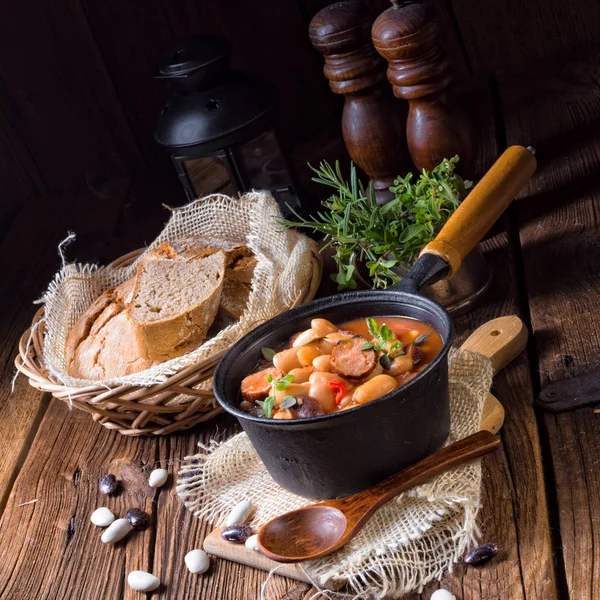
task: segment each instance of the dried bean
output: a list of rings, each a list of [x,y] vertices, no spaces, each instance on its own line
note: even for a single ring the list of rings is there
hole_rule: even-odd
[[[245,543],[246,548],[256,551],[260,551],[260,549],[258,545],[258,535],[254,534],[247,539]]]
[[[129,573],[127,580],[130,587],[137,591],[148,592],[156,590],[160,584],[160,580],[155,576],[149,573],[142,571],[133,571]]]
[[[236,524],[225,528],[221,533],[221,537],[226,540],[237,543],[244,543],[248,538],[254,534],[253,530],[250,526],[241,524]]]
[[[320,403],[312,398],[308,396],[304,395],[300,395],[296,397],[298,406],[296,411],[299,418],[307,418],[319,416],[325,414],[323,409]]]
[[[236,504],[229,514],[226,520],[225,525],[229,527],[238,524],[244,523],[250,514],[253,508],[252,503],[246,500],[244,500]]]
[[[115,494],[118,488],[119,484],[117,479],[114,474],[107,474],[102,477],[100,481],[99,488],[101,493],[105,495],[111,495]]]
[[[104,543],[116,543],[122,539],[131,531],[132,527],[128,520],[124,518],[120,518],[113,522],[104,532],[101,537],[101,541]]]
[[[184,561],[190,573],[199,574],[205,573],[210,567],[210,558],[202,549],[195,549],[185,554]]]
[[[99,527],[106,527],[110,525],[115,519],[114,515],[107,507],[102,507],[95,510],[92,514],[90,519],[93,524]]]
[[[487,543],[475,548],[470,551],[464,556],[463,561],[468,564],[477,565],[482,563],[497,554],[498,550],[497,544],[493,543]]]
[[[127,511],[125,516],[132,526],[136,529],[141,530],[146,528],[149,522],[149,515],[145,512],[138,508],[132,508]]]
[[[447,590],[443,589],[438,589],[431,595],[431,599],[429,600],[456,600],[456,598],[452,593]]]
[[[150,473],[149,480],[149,486],[153,488],[157,488],[161,487],[166,483],[168,476],[168,472],[164,469],[155,469]]]

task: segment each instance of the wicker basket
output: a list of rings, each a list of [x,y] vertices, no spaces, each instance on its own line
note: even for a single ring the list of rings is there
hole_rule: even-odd
[[[78,409],[91,413],[94,419],[109,429],[116,429],[122,434],[131,436],[146,435],[162,435],[189,428],[200,422],[208,420],[222,411],[210,389],[196,389],[212,376],[216,366],[225,351],[217,353],[204,360],[186,367],[173,375],[165,382],[148,387],[129,385],[119,385],[111,389],[102,384],[83,387],[67,387],[50,376],[43,362],[44,325],[42,318],[44,311],[43,306],[34,316],[31,327],[24,332],[19,342],[19,353],[15,359],[15,365],[18,371],[28,377],[30,385],[42,392],[46,392]],[[293,306],[313,300],[320,282],[322,273],[322,261],[316,245],[311,243],[313,273],[309,286],[296,300]],[[111,264],[115,267],[126,266],[135,260],[144,250],[137,250],[121,257]]]

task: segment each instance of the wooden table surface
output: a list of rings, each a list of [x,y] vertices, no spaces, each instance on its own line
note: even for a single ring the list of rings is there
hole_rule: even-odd
[[[494,273],[493,287],[484,305],[456,322],[459,343],[471,331],[490,318],[515,313],[525,320],[532,332],[529,350],[496,377],[493,390],[507,410],[500,451],[484,459],[483,507],[480,520],[483,541],[496,541],[501,551],[483,567],[460,567],[410,600],[427,599],[441,584],[462,600],[550,599],[600,599],[600,416],[590,407],[554,416],[533,411],[534,398],[547,384],[600,370],[600,94],[600,69],[589,65],[568,66],[500,77],[492,84],[477,81],[471,100],[480,131],[479,171],[490,165],[505,146],[516,143],[537,147],[540,170],[504,218],[505,229],[484,242],[485,255]],[[190,515],[176,496],[173,484],[151,494],[144,482],[148,469],[160,465],[175,473],[184,457],[195,452],[197,442],[236,431],[236,425],[224,415],[185,433],[154,439],[123,437],[94,423],[90,417],[33,390],[21,376],[12,387],[17,340],[36,310],[31,303],[40,294],[60,262],[55,247],[70,229],[81,235],[68,252],[69,258],[109,260],[155,236],[164,215],[153,221],[151,207],[163,202],[170,204],[174,193],[143,172],[138,178],[108,181],[101,186],[41,198],[22,212],[2,235],[0,255],[4,257],[3,293],[0,297],[0,369],[0,598],[8,600],[67,599],[114,600],[143,598],[126,585],[126,573],[137,568],[154,572],[164,583],[153,598],[219,600],[257,599],[266,574],[218,559],[205,577],[191,575],[182,564],[186,551],[200,546],[209,527]],[[102,501],[97,492],[99,476],[110,471],[125,481],[125,492],[109,503],[120,513],[135,504],[151,513],[156,524],[118,547],[105,547],[88,516]],[[264,596],[270,600],[307,600],[312,594],[310,586],[277,576],[271,577]],[[319,143],[307,156],[318,159],[327,148]]]

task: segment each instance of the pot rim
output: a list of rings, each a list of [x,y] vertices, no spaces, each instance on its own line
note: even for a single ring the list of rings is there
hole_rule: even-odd
[[[453,322],[449,313],[439,304],[422,295],[399,291],[390,290],[382,291],[371,290],[369,291],[351,292],[322,298],[286,311],[266,321],[246,334],[231,347],[219,362],[215,370],[213,388],[216,399],[225,411],[239,419],[249,421],[273,428],[301,427],[330,420],[343,418],[367,407],[380,405],[410,390],[414,385],[433,371],[441,361],[446,360],[454,337]],[[226,374],[246,348],[265,334],[271,333],[293,319],[308,317],[331,308],[342,308],[344,304],[352,304],[369,300],[376,301],[412,303],[436,313],[447,325],[447,334],[441,349],[427,368],[405,384],[383,396],[364,405],[342,411],[319,416],[299,419],[279,420],[256,417],[241,410],[228,401],[224,392]]]

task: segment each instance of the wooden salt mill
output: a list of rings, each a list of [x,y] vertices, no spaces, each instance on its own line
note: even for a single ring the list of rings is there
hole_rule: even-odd
[[[372,29],[372,40],[376,49],[388,62],[387,74],[396,97],[407,100],[410,105],[406,129],[408,147],[415,166],[419,169],[431,170],[444,159],[458,154],[460,158],[458,169],[463,176],[469,176],[476,156],[476,139],[473,125],[467,115],[451,96],[449,89],[452,78],[450,63],[441,45],[440,30],[433,8],[425,3],[403,3],[398,0],[392,0],[393,6],[382,13],[376,20]]]
[[[345,144],[352,159],[369,177],[374,186],[377,203],[381,205],[395,197],[388,189],[396,177],[406,172],[410,165],[405,136],[406,111],[396,103],[385,79],[385,63],[373,48],[371,41],[372,16],[367,6],[358,0],[347,0],[330,5],[317,13],[310,23],[309,36],[312,44],[325,58],[324,73],[329,80],[331,90],[335,93],[344,95],[342,126]]]

